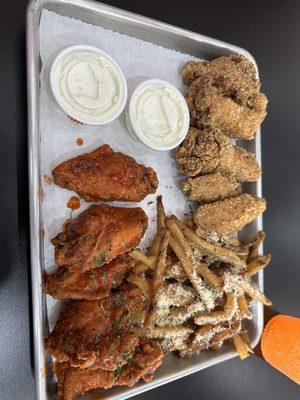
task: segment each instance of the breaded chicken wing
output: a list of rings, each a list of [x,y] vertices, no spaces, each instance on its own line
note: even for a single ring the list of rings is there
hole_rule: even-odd
[[[143,299],[141,291],[136,287],[125,285],[119,287],[117,292],[106,298],[98,301],[74,300],[69,300],[64,303],[57,322],[53,330],[45,341],[45,349],[60,362],[68,361],[74,367],[86,368],[91,366],[96,362],[103,338],[119,330],[126,330],[131,324],[131,314],[141,311],[143,307]],[[101,362],[104,363],[103,354],[102,355]]]
[[[155,371],[162,364],[163,353],[159,346],[152,341],[140,340],[140,343],[132,357],[129,357],[127,364],[113,371],[106,371],[102,369],[96,369],[88,368],[86,369],[72,368],[69,363],[61,363],[56,366],[56,373],[58,380],[58,396],[63,396],[65,400],[74,400],[77,395],[82,394],[92,389],[101,388],[107,389],[116,386],[133,386],[141,379],[147,382],[151,380]]]
[[[74,191],[86,201],[96,201],[100,200],[107,201],[123,201],[138,202],[144,199],[147,195],[156,191],[158,184],[157,176],[154,170],[139,164],[131,157],[118,152],[114,152],[109,145],[106,144],[101,146],[89,153],[85,153],[64,162],[56,167],[52,172],[54,178],[54,182],[59,186]]]
[[[210,127],[214,128],[218,128],[229,137],[251,140],[265,117],[267,101],[265,95],[259,92],[260,87],[260,83],[256,76],[255,66],[243,56],[230,56],[216,59],[211,62],[188,62],[182,72],[184,82],[191,85],[186,97],[190,112],[192,126],[200,128]]]
[[[216,172],[220,172],[233,178],[239,182],[252,181],[256,181],[260,176],[260,167],[255,158],[254,154],[248,152],[241,147],[230,144],[226,136],[222,134],[220,130],[216,129],[208,128],[200,130],[191,127],[185,139],[182,143],[176,150],[176,160],[181,165],[180,172],[190,177]]]
[[[229,176],[224,175],[218,172],[213,173],[188,179],[183,182],[182,186],[182,190],[187,196],[191,200],[204,202],[206,203],[224,199],[225,198],[235,196],[242,193],[241,184],[233,178]]]
[[[43,287],[44,292],[57,299],[65,298],[76,299],[95,300],[105,298],[111,293],[111,289],[115,288],[120,285],[125,275],[134,265],[134,260],[130,257],[125,255],[118,257],[109,263],[104,265],[101,267],[81,273],[72,273],[63,267],[60,267],[55,273],[51,274],[45,273]]]
[[[138,245],[144,234],[147,228],[147,216],[141,208],[130,208],[114,207],[103,204],[98,205],[93,205],[83,212],[76,219],[67,221],[64,226],[64,230],[52,239],[52,243],[55,247],[55,261],[58,266],[62,266],[71,272],[83,273],[88,270],[100,267],[108,263],[116,257],[129,251]]]
[[[241,195],[229,198],[209,204],[201,205],[196,211],[194,215],[194,221],[199,231],[203,232],[207,235],[216,234],[222,237],[225,236],[229,236],[236,232],[241,230],[243,227],[251,222],[264,212],[266,207],[266,201],[249,194],[241,194]]]
[[[242,102],[246,101],[248,97],[259,92],[260,88],[260,82],[258,78],[254,64],[247,58],[241,55],[232,55],[217,58],[209,62],[199,62],[191,61],[186,64],[182,72],[183,80],[185,84],[190,85],[199,78],[208,77],[212,80],[212,84],[220,89],[220,92],[225,96],[234,97],[238,99]]]

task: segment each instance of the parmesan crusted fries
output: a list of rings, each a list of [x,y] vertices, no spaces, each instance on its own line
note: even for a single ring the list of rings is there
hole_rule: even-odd
[[[249,306],[254,299],[266,305],[272,305],[271,301],[251,283],[251,277],[259,271],[267,266],[270,260],[270,255],[258,256],[258,249],[264,238],[264,233],[260,231],[255,242],[245,245],[234,237],[223,245],[207,241],[173,215],[166,218],[161,197],[157,197],[157,231],[152,244],[146,254],[137,249],[130,253],[136,264],[127,280],[141,289],[147,302],[140,326],[133,329],[139,337],[158,340],[164,351],[178,351],[181,358],[209,349],[219,349],[226,340],[231,339],[241,359],[245,359],[252,350],[247,339],[247,332],[243,326],[243,321],[253,317]]]

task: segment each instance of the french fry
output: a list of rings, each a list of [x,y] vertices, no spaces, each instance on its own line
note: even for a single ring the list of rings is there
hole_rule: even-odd
[[[174,309],[170,310],[168,314],[160,317],[156,320],[156,324],[159,326],[176,326],[181,325],[189,319],[195,316],[195,314],[206,309],[206,307],[203,301],[201,300],[196,300],[196,301],[189,305],[182,307],[172,308]]]
[[[240,280],[240,285],[241,287],[247,295],[249,295],[252,299],[257,301],[267,306],[271,306],[272,304],[272,302],[258,289],[253,287],[247,280],[243,279]]]
[[[249,245],[249,251],[247,261],[248,263],[252,261],[253,259],[257,258],[259,254],[259,250],[265,238],[265,234],[262,230],[257,233],[257,237],[255,241]]]
[[[240,315],[243,317],[241,318],[251,318],[252,316],[251,312],[250,312],[247,301],[245,297],[245,295],[240,295],[242,296],[237,297],[237,301]]]
[[[148,305],[151,299],[151,286],[149,280],[146,279],[140,275],[132,274],[131,274],[127,277],[127,281],[132,284],[136,285],[138,287],[142,290],[143,294],[147,301],[147,303]]]
[[[204,286],[202,281],[195,272],[192,264],[190,260],[181,246],[179,242],[175,237],[171,236],[169,242],[172,249],[176,255],[179,259],[182,265],[185,272],[196,291],[198,293],[208,309],[214,308],[214,299],[212,295],[208,292]]]
[[[269,263],[271,259],[271,255],[269,254],[265,254],[267,255],[259,256],[258,257],[253,259],[247,266],[245,277],[249,277],[248,278],[252,276],[258,272],[266,267]]]
[[[157,199],[157,217],[158,231],[164,231],[166,227],[166,223],[165,221],[166,217],[165,216],[165,212],[164,207],[162,201],[162,196],[158,196]]]
[[[232,319],[237,310],[237,299],[233,294],[227,293],[226,296],[226,302],[224,308],[224,310],[219,311],[215,311],[198,314],[195,316],[194,321],[197,325],[202,325],[211,324],[215,325],[221,322],[228,321]]]
[[[146,328],[151,328],[154,326],[155,322],[157,306],[158,301],[161,289],[163,285],[163,277],[166,264],[167,247],[168,247],[170,236],[170,232],[165,228],[165,232],[161,242],[161,246],[158,258],[154,272],[153,280],[152,285],[152,294],[151,299],[149,305],[149,311],[146,316],[145,325]]]
[[[181,351],[187,349],[187,347],[186,340],[187,340],[186,336],[182,336],[180,337],[175,337],[165,338],[160,344],[160,345],[164,352],[175,351]]]
[[[221,332],[216,334],[213,340],[210,344],[209,348],[213,349],[214,350],[218,349],[221,347],[225,340],[227,340],[231,338],[239,332],[241,328],[241,322],[237,321],[228,328],[225,329]]]
[[[134,260],[139,261],[148,266],[148,267],[152,266],[155,261],[155,257],[154,256],[150,256],[148,257],[139,249],[134,249],[136,250],[132,250],[129,254]]]
[[[185,284],[177,283],[168,283],[161,289],[158,303],[158,308],[164,308],[172,306],[175,307],[183,307],[189,305],[195,301],[197,295],[193,287],[189,286]]]
[[[166,278],[173,279],[174,279],[181,283],[187,280],[187,277],[184,271],[180,262],[178,261],[177,263],[170,265],[166,267],[165,274]]]
[[[215,274],[205,265],[195,260],[192,249],[185,237],[178,223],[178,219],[174,216],[170,216],[172,217],[167,218],[166,223],[169,229],[173,236],[177,239],[184,250],[186,254],[186,256],[190,259],[191,263],[195,265],[197,273],[206,281],[210,284],[215,288],[220,288],[223,283],[221,279]]]
[[[157,257],[159,251],[160,243],[162,239],[166,225],[165,224],[165,212],[164,207],[162,201],[162,196],[158,196],[156,206],[157,204],[157,231],[153,241],[147,253],[148,256],[153,256]]]
[[[149,270],[150,268],[150,266],[148,266],[145,264],[141,262],[137,263],[133,268],[133,273],[138,274],[144,273],[145,272]]]
[[[196,266],[196,270],[199,275],[206,281],[211,284],[214,288],[220,288],[223,286],[223,282],[221,278],[219,277],[212,271],[203,263],[198,262]]]
[[[225,327],[220,323],[216,325],[207,324],[196,329],[194,333],[194,337],[189,347],[194,350],[199,350],[199,347],[205,345],[207,346],[214,336],[221,331],[225,330]]]
[[[241,334],[235,334],[237,335],[233,336],[233,342],[239,356],[241,360],[242,360],[248,357],[251,350]]]
[[[185,225],[179,220],[175,217],[179,227],[180,227],[184,235],[192,241],[193,245],[200,250],[203,254],[214,258],[224,262],[233,264],[235,267],[239,268],[244,269],[246,266],[245,262],[238,257],[232,250],[225,248],[216,244],[211,243],[198,236],[193,230],[189,228]]]
[[[137,334],[137,336],[146,338],[151,339],[162,339],[169,338],[173,337],[174,338],[182,336],[188,337],[192,332],[193,334],[193,329],[187,327],[179,326],[174,326],[170,327],[154,327],[154,328],[150,330],[146,328],[141,328],[139,327],[133,328],[133,332]]]

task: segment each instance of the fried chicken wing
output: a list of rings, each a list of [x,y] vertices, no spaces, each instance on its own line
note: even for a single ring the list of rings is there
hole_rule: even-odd
[[[181,165],[180,172],[190,177],[216,172],[220,172],[225,175],[230,176],[239,182],[252,181],[256,181],[260,176],[260,167],[255,158],[254,154],[248,152],[241,147],[230,144],[227,138],[217,129],[208,128],[200,130],[191,127],[185,139],[182,143],[176,150],[176,160]]]
[[[147,195],[156,191],[158,184],[157,176],[154,170],[139,164],[131,157],[118,152],[114,152],[109,145],[106,144],[101,146],[89,153],[85,153],[64,162],[56,167],[52,172],[56,184],[61,187],[74,191],[86,201],[97,201],[101,200],[106,201],[125,201],[138,202],[144,199]]]
[[[125,275],[134,265],[134,260],[130,257],[125,255],[123,256],[119,256],[108,264],[106,264],[101,267],[81,273],[71,273],[65,267],[60,267],[55,273],[51,274],[45,273],[43,287],[44,292],[57,299],[62,299],[60,298],[95,300],[107,297],[111,293],[111,289],[115,288],[121,284]]]
[[[213,85],[219,87],[223,95],[236,97],[243,101],[247,100],[248,96],[258,93],[260,89],[260,82],[257,78],[256,70],[254,64],[244,56],[238,55],[218,57],[210,62],[199,62],[191,61],[186,64],[182,72],[183,80],[185,84],[190,85],[199,78],[204,77],[208,77],[212,79]]]
[[[71,272],[83,273],[87,270],[97,268],[109,262],[119,255],[127,252],[138,245],[144,234],[147,228],[147,216],[141,208],[130,208],[114,207],[103,204],[98,205],[93,205],[83,212],[76,218],[67,222],[64,226],[64,230],[52,239],[52,243],[55,247],[55,261],[58,266],[62,266]]]
[[[266,201],[249,194],[241,194],[241,195],[229,198],[209,204],[201,205],[196,211],[194,215],[194,221],[199,229],[207,234],[215,233],[220,236],[228,236],[242,229],[247,224],[254,220],[265,211],[266,205]]]
[[[190,178],[184,181],[182,185],[182,190],[187,196],[191,200],[205,202],[207,203],[212,202],[226,198],[235,196],[242,193],[241,184],[233,178],[229,176],[223,175],[219,172],[215,172],[210,174],[201,176],[194,178]]]
[[[72,366],[83,368],[91,367],[96,361],[99,348],[104,337],[113,332],[129,328],[132,322],[131,315],[143,309],[143,299],[142,292],[138,288],[127,285],[121,285],[117,291],[109,297],[98,301],[74,300],[69,300],[64,303],[55,327],[45,342],[45,349],[60,362],[68,361]],[[104,362],[102,353],[102,363]]]
[[[230,56],[219,58],[211,62],[188,62],[182,73],[184,82],[191,85],[186,97],[190,112],[191,120],[191,125],[200,128],[208,127],[219,128],[223,133],[232,138],[237,138],[251,140],[265,117],[267,101],[265,95],[259,92],[260,87],[260,83],[256,76],[255,66],[243,56]]]
[[[162,364],[163,353],[159,346],[152,341],[141,340],[140,343],[132,357],[129,358],[127,364],[113,371],[107,371],[100,369],[85,368],[87,369],[72,368],[69,363],[62,363],[57,365],[56,370],[58,381],[58,395],[64,397],[64,400],[74,400],[77,395],[82,394],[92,389],[101,388],[107,389],[116,386],[132,386],[141,379],[148,383],[151,380],[155,371]]]

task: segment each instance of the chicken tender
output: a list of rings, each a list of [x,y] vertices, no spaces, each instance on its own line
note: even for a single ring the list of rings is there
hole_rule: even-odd
[[[132,387],[141,379],[147,382],[151,381],[155,370],[162,364],[163,353],[158,344],[152,341],[140,340],[140,343],[133,355],[128,357],[127,364],[118,368],[113,371],[108,371],[101,369],[85,368],[87,369],[72,368],[68,362],[61,363],[56,366],[56,373],[58,381],[58,396],[63,396],[65,400],[74,400],[77,395],[82,394],[92,389],[101,388],[107,389],[116,386],[127,386]]]
[[[204,78],[200,78],[193,82],[186,96],[186,100],[189,108],[191,120],[191,125],[200,128],[211,127],[219,129],[230,138],[250,140],[253,139],[255,133],[266,116],[266,109],[267,99],[263,94],[259,93],[248,96],[247,103],[243,104],[221,94],[219,88],[212,85],[211,80]]]
[[[214,202],[215,203],[200,206],[196,211],[194,215],[194,221],[200,231],[205,232],[207,236],[212,234],[216,234],[222,237],[227,237],[240,230],[246,225],[254,220],[266,210],[266,201],[249,194],[241,194],[241,195]]]
[[[187,196],[190,200],[199,201],[207,203],[212,202],[241,194],[242,191],[241,184],[234,179],[229,176],[223,175],[219,172],[215,172],[210,174],[201,176],[194,178],[190,178],[183,182],[182,186],[182,190]]]
[[[105,144],[89,153],[82,154],[66,161],[56,167],[52,172],[55,184],[61,187],[74,191],[86,201],[97,201],[101,200],[106,201],[119,201],[138,202],[142,200],[150,193],[155,193],[158,186],[158,181],[157,176],[154,170],[139,164],[131,157],[118,152],[114,152],[109,145]]]
[[[63,267],[60,267],[55,273],[51,274],[45,273],[44,278],[43,290],[46,293],[57,299],[65,298],[74,299],[78,299],[95,300],[107,297],[111,293],[111,289],[115,288],[121,284],[125,275],[134,265],[134,261],[131,257],[124,255],[117,258],[101,267],[81,273],[72,273]]]
[[[109,297],[97,301],[75,300],[68,300],[63,305],[57,322],[53,330],[45,341],[45,349],[60,362],[68,361],[74,367],[86,368],[90,367],[96,362],[98,350],[102,342],[106,336],[120,330],[127,330],[131,325],[131,314],[142,311],[143,305],[143,299],[142,292],[136,287],[125,285],[121,285],[117,291]]]
[[[248,152],[241,147],[230,144],[226,136],[221,133],[218,129],[207,128],[200,130],[191,127],[185,139],[177,149],[175,155],[177,162],[181,165],[180,172],[190,177],[216,172],[220,172],[224,175],[230,176],[239,182],[252,181],[256,181],[260,176],[260,167],[255,158],[254,154]]]
[[[148,223],[148,219],[142,208],[130,208],[114,207],[103,204],[98,205],[93,205],[83,212],[76,219],[67,221],[64,226],[64,230],[52,239],[52,243],[55,247],[55,261],[58,266],[62,266],[71,272],[83,273],[90,269],[98,268],[122,254],[128,252],[139,244],[147,228]]]
[[[190,85],[199,78],[208,77],[212,79],[213,85],[218,87],[223,95],[237,98],[242,102],[246,101],[248,97],[259,92],[260,88],[260,82],[258,78],[254,64],[247,58],[241,55],[232,55],[217,58],[209,62],[199,62],[191,61],[187,63],[182,72],[183,80],[185,84]]]
[[[257,77],[255,67],[246,57],[240,55],[220,57],[210,62],[198,62],[192,61],[187,63],[182,72],[183,80],[186,84],[191,85],[186,97],[189,108],[191,117],[191,125],[200,128],[209,127],[221,129],[223,133],[232,138],[237,138],[249,140],[253,137],[266,115],[266,110],[267,100],[264,94],[260,93],[260,83]]]

